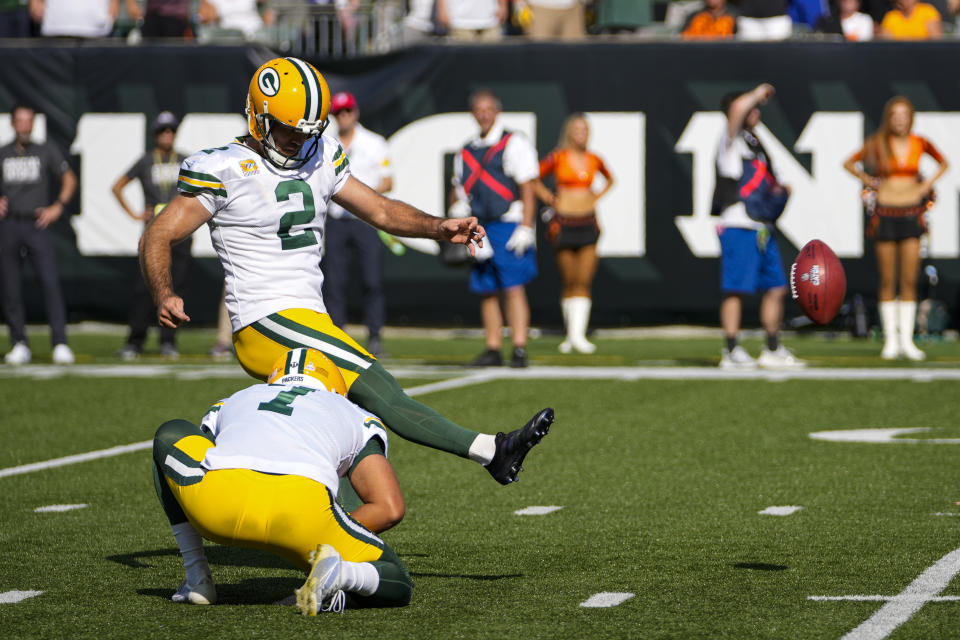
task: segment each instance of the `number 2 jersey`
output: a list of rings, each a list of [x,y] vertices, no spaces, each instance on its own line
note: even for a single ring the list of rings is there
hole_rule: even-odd
[[[300,169],[279,170],[238,138],[225,147],[204,150],[189,156],[181,165],[177,189],[182,193],[194,196],[211,215],[208,225],[213,246],[224,268],[226,304],[234,332],[272,313],[293,308],[303,308],[326,313],[322,292],[323,275],[320,268],[325,221],[331,197],[342,189],[350,175],[349,162],[338,140],[322,135],[315,152]]]
[[[259,384],[242,390],[211,407],[201,423],[202,428],[214,436],[217,445],[207,450],[202,466],[206,470],[247,469],[269,473],[307,477],[323,484],[336,496],[340,477],[346,474],[358,454],[373,437],[381,440],[386,455],[388,443],[386,431],[381,421],[374,415],[361,409],[342,396],[326,390],[293,385]]]

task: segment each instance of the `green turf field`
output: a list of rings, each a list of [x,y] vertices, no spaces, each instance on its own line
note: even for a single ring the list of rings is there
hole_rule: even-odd
[[[717,363],[718,341],[712,338],[662,339],[598,339],[598,355],[562,358],[552,337],[531,342],[532,369],[518,379],[490,379],[423,394],[422,385],[475,373],[447,365],[470,359],[482,348],[477,339],[387,338],[388,367],[409,371],[402,384],[431,406],[485,432],[516,428],[542,406],[555,406],[557,420],[549,436],[529,456],[519,484],[501,488],[476,464],[392,438],[390,452],[408,503],[405,520],[383,536],[407,564],[417,586],[407,609],[350,611],[308,619],[277,603],[302,583],[302,574],[264,553],[208,545],[220,602],[211,608],[176,605],[168,600],[183,578],[175,543],[153,492],[149,450],[9,476],[3,470],[35,462],[149,440],[159,422],[175,417],[198,419],[211,402],[250,383],[233,364],[204,370],[211,333],[184,332],[181,362],[152,376],[122,367],[101,378],[96,367],[48,379],[53,367],[0,368],[0,501],[0,592],[41,591],[37,596],[0,605],[2,637],[107,637],[658,638],[839,638],[857,628],[864,638],[956,638],[960,611],[960,558],[949,555],[960,547],[960,490],[955,459],[960,438],[958,382],[939,378],[960,367],[960,344],[949,342],[928,345],[929,363],[880,368],[878,343],[801,336],[786,343],[817,366],[902,374],[901,379],[804,379],[800,380],[658,379],[656,372]],[[808,434],[830,430],[924,427],[930,430],[899,437],[913,442],[862,443],[815,440]],[[81,364],[109,364],[122,336],[76,335],[71,339]],[[588,608],[580,604],[599,593],[634,594],[615,606]],[[82,510],[36,513],[37,506],[87,504]],[[640,365],[655,371],[638,380],[624,379],[623,370]],[[529,506],[562,506],[547,515],[514,515]],[[772,506],[803,507],[786,517],[757,513]],[[557,364],[591,367],[544,379]],[[44,354],[42,340],[33,340],[38,361]],[[812,595],[861,599],[811,600]],[[163,362],[148,355],[139,365]]]

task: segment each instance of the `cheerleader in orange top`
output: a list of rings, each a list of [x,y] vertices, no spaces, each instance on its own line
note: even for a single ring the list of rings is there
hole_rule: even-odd
[[[613,179],[600,157],[587,150],[589,128],[584,113],[573,113],[565,121],[559,146],[540,162],[540,180],[534,184],[538,197],[552,207],[556,213],[548,225],[547,238],[554,246],[562,283],[562,308],[567,337],[558,347],[563,354],[575,350],[581,353],[593,353],[596,348],[586,337],[591,307],[591,288],[597,265],[597,242],[600,232],[595,213],[595,203],[613,186]],[[597,172],[605,178],[605,186],[599,191],[593,192],[592,185]],[[553,193],[542,183],[542,179],[551,174],[555,175],[556,189]]]
[[[920,237],[927,232],[925,214],[934,199],[933,185],[946,171],[948,164],[936,148],[926,139],[911,132],[915,108],[904,96],[895,96],[885,105],[881,127],[866,140],[864,146],[844,163],[844,168],[855,176],[865,185],[864,197],[870,216],[866,235],[874,240],[879,274],[878,300],[885,341],[881,357],[889,360],[903,356],[916,361],[924,359],[925,355],[913,342],[917,302],[916,284],[920,263]],[[934,176],[924,179],[919,172],[920,158],[926,153],[940,164]],[[899,282],[899,303],[895,293]]]

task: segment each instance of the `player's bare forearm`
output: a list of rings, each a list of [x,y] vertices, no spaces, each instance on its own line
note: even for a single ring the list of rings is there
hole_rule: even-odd
[[[171,245],[169,239],[164,237],[163,229],[155,224],[149,224],[139,242],[139,258],[141,270],[145,281],[155,302],[159,303],[162,298],[173,294],[171,267]]]
[[[384,206],[385,212],[382,218],[383,226],[377,225],[385,231],[394,235],[404,237],[419,237],[437,240],[444,239],[440,232],[440,224],[443,219],[426,213],[402,201],[385,198]]]

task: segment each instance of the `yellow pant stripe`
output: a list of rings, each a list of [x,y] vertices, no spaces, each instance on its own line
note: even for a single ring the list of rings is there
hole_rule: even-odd
[[[238,358],[244,369],[252,376],[265,381],[271,372],[274,363],[291,348],[306,347],[318,349],[329,357],[337,366],[344,378],[348,390],[357,377],[376,359],[331,321],[328,315],[305,309],[290,309],[269,316],[242,329],[234,335],[233,341]]]

